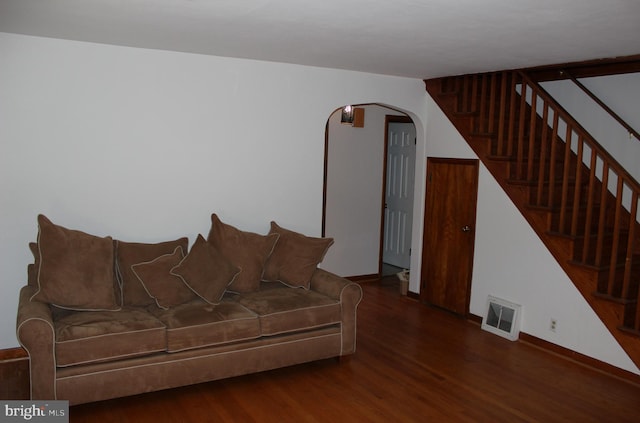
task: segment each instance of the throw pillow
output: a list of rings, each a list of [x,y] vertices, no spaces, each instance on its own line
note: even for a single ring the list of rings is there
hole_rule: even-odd
[[[274,250],[266,264],[263,279],[267,281],[279,281],[291,287],[301,287],[309,289],[311,278],[318,265],[323,259],[329,248],[334,242],[332,238],[314,238],[280,227],[277,223],[271,222],[270,234],[278,234],[279,238]]]
[[[196,294],[209,303],[214,305],[219,304],[226,289],[241,273],[241,269],[235,266],[220,253],[218,249],[207,243],[203,236],[199,234],[190,252],[178,265],[171,269],[171,274],[180,277],[185,284]]]
[[[255,233],[243,231],[222,222],[216,214],[211,214],[212,225],[207,240],[212,245],[219,249],[222,254],[235,265],[242,269],[242,273],[232,282],[228,289],[237,293],[251,292],[259,289],[260,281],[262,277],[264,265],[271,254],[278,238],[278,234],[260,235]]]
[[[122,287],[123,295],[123,305],[144,306],[154,304],[154,299],[148,293],[133,271],[132,266],[136,264],[151,261],[156,258],[166,254],[172,254],[179,245],[185,253],[188,247],[188,238],[184,237],[175,240],[157,243],[139,243],[116,241],[116,262],[118,277]]]
[[[154,298],[157,305],[161,308],[166,310],[170,308],[187,302],[197,298],[196,294],[184,284],[183,280],[178,276],[171,274],[171,269],[178,265],[184,258],[182,247],[178,246],[173,253],[163,255],[151,261],[136,264],[132,266],[132,270],[150,296]]]
[[[68,229],[54,224],[44,215],[38,215],[38,244],[39,269],[37,269],[37,290],[31,299],[52,304],[62,308],[77,310],[120,310],[119,285],[115,277],[113,241],[111,237],[101,238],[81,231]]]

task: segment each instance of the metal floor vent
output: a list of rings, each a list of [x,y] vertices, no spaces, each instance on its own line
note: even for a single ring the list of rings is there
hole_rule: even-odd
[[[519,336],[519,330],[521,306],[517,304],[488,295],[486,311],[482,321],[482,329],[513,341],[517,340]]]

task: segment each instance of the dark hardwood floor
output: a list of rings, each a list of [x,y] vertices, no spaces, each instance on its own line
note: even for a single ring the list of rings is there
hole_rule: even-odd
[[[358,342],[356,354],[346,361],[326,360],[263,373],[132,397],[76,406],[70,409],[70,422],[421,422],[640,422],[640,386],[611,376],[521,342],[512,342],[483,331],[478,325],[400,295],[396,278],[389,278],[377,283],[363,284],[364,298],[358,309]]]

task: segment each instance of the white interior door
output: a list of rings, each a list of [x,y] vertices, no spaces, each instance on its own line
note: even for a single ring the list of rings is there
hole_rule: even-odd
[[[412,222],[414,182],[416,151],[416,131],[413,123],[389,122],[388,129],[387,164],[386,179],[384,232],[383,249],[383,262],[389,264],[403,268],[409,269],[410,265]]]

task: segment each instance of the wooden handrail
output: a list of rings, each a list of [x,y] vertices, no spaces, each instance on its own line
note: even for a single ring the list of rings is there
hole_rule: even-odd
[[[565,70],[560,71],[565,75],[584,92],[595,102],[629,132],[630,136],[634,137],[640,141],[640,134],[634,129],[623,119],[616,113],[598,97],[583,84],[579,81],[571,74]]]

